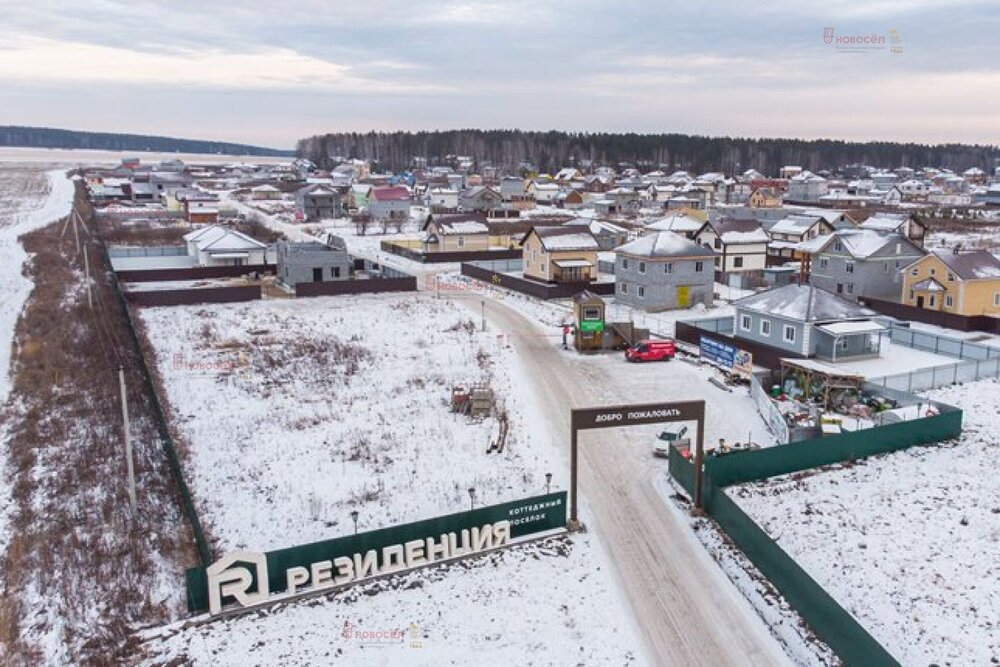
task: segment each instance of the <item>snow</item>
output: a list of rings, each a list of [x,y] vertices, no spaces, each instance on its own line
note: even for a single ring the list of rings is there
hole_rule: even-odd
[[[722,242],[728,245],[739,244],[767,243],[769,240],[768,234],[761,229],[757,229],[752,231],[740,232],[734,231],[724,232],[721,236]]]
[[[223,551],[243,547],[265,550],[333,537],[352,529],[350,510],[360,511],[359,528],[366,530],[467,509],[469,486],[477,488],[476,504],[491,504],[543,492],[545,472],[554,472],[553,488],[565,488],[567,463],[552,442],[545,420],[536,414],[528,369],[516,356],[509,339],[534,332],[480,330],[478,302],[469,310],[460,302],[433,296],[389,294],[257,302],[206,307],[147,308],[140,311],[156,355],[174,423],[188,452],[184,467],[204,525]],[[151,664],[180,656],[185,664],[317,664],[343,657],[343,664],[462,664],[472,651],[486,665],[521,664],[528,654],[539,664],[561,664],[567,656],[589,664],[643,663],[640,641],[597,534],[581,534],[521,547],[468,562],[413,573],[255,614],[188,628],[181,624],[156,630],[148,643]],[[477,423],[448,411],[451,386],[487,378],[510,417],[511,431],[504,454],[485,453],[496,426],[493,418]],[[342,635],[345,621],[364,631],[418,626],[420,650],[405,643],[377,647]]]
[[[640,643],[616,599],[603,567],[592,562],[597,538],[579,534],[569,538],[556,538],[534,545],[511,549],[449,567],[435,568],[349,589],[341,593],[275,607],[269,610],[188,628],[170,627],[147,633],[145,665],[158,665],[172,662],[197,665],[409,665],[416,666],[471,664],[493,667],[567,664],[608,665],[648,664],[637,647]],[[361,639],[357,633],[395,630],[402,630],[401,638],[384,642]]]
[[[664,231],[653,234],[648,234],[617,248],[616,252],[639,256],[652,257],[680,257],[695,256],[702,257],[712,255],[709,251],[690,240],[673,232]]]
[[[808,285],[791,284],[752,295],[734,303],[739,308],[799,321],[820,321],[868,317],[876,315],[873,311],[824,291]]]
[[[830,333],[836,335],[885,331],[886,327],[874,322],[868,321],[854,321],[850,322],[839,322],[823,325],[817,328]]]
[[[964,408],[964,434],[956,441],[911,449],[805,475],[801,474],[738,487],[728,491],[753,518],[881,642],[904,665],[988,665],[1000,659],[1000,561],[995,557],[1000,526],[997,498],[1000,494],[1000,480],[994,472],[1000,432],[1000,381],[990,380],[932,391],[927,397]]]
[[[546,250],[550,252],[580,250],[598,250],[598,243],[591,233],[587,232],[585,233],[559,234],[549,235],[542,237],[542,242]]]
[[[901,344],[894,344],[887,335],[882,335],[880,356],[876,358],[839,360],[835,366],[842,371],[855,373],[869,379],[878,378],[936,367],[951,366],[958,362],[956,358],[939,355],[905,346]]]

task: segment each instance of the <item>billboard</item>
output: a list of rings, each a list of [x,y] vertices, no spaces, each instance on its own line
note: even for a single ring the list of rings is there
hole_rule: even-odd
[[[245,607],[265,604],[276,594],[293,595],[343,585],[440,561],[452,559],[503,546],[518,538],[566,526],[566,492],[562,491],[396,526],[268,552],[238,551],[227,554],[208,567],[189,568],[186,573],[188,611],[218,613],[230,602]]]
[[[699,349],[701,358],[728,371],[749,376],[752,372],[752,353],[742,350],[734,346],[702,335],[699,340]]]

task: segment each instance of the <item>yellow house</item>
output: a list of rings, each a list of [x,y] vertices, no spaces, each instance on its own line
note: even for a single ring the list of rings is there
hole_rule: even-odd
[[[963,252],[958,250],[935,250],[903,268],[903,281],[902,302],[910,306],[968,316],[985,315],[1000,316],[1000,261],[988,251],[980,250]]]
[[[589,282],[597,279],[597,254],[600,246],[587,226],[575,225],[534,227],[523,237],[522,244],[523,273],[525,277],[550,282],[563,283],[574,282]]]
[[[484,216],[470,215],[442,215],[431,217],[425,225],[423,243],[425,252],[481,251],[490,249],[490,231]]]
[[[758,188],[753,191],[749,197],[748,202],[749,207],[754,208],[776,208],[781,206],[782,202],[781,198],[772,188]]]

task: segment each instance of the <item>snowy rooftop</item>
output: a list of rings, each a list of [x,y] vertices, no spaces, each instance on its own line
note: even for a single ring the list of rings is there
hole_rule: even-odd
[[[655,234],[647,235],[623,245],[616,249],[617,253],[648,257],[715,257],[713,251],[673,232],[663,231]]]
[[[878,315],[874,311],[867,309],[834,294],[810,285],[792,284],[746,297],[732,303],[739,310],[746,310],[763,313],[789,319],[810,322],[817,322],[868,318]]]
[[[656,220],[646,225],[646,229],[654,231],[693,232],[698,231],[704,223],[696,218],[684,213],[680,213]]]
[[[560,226],[554,227],[534,227],[532,231],[538,236],[544,249],[550,252],[555,251],[590,250],[596,251],[600,248],[593,235],[587,230],[581,230],[579,225],[564,227]]]
[[[977,250],[965,252],[957,252],[949,250],[934,250],[934,254],[954,272],[959,278],[968,280],[1000,278],[1000,260],[991,253],[985,250]]]
[[[793,214],[777,222],[769,229],[770,233],[791,234],[801,235],[807,231],[819,221],[819,216]]]

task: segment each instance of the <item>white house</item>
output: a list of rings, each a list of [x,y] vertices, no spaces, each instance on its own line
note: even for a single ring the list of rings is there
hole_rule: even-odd
[[[556,183],[533,180],[529,185],[527,189],[529,195],[533,196],[536,202],[543,204],[547,204],[554,205],[560,193],[560,188]]]
[[[213,225],[188,233],[183,237],[187,245],[189,255],[196,258],[198,266],[237,266],[266,264],[267,245],[237,231],[217,225]]]
[[[696,234],[695,239],[700,244],[712,249],[716,252],[715,264],[716,270],[725,273],[741,273],[753,271],[761,271],[765,268],[769,237],[756,220],[747,220],[721,219],[704,223],[700,231]]]

